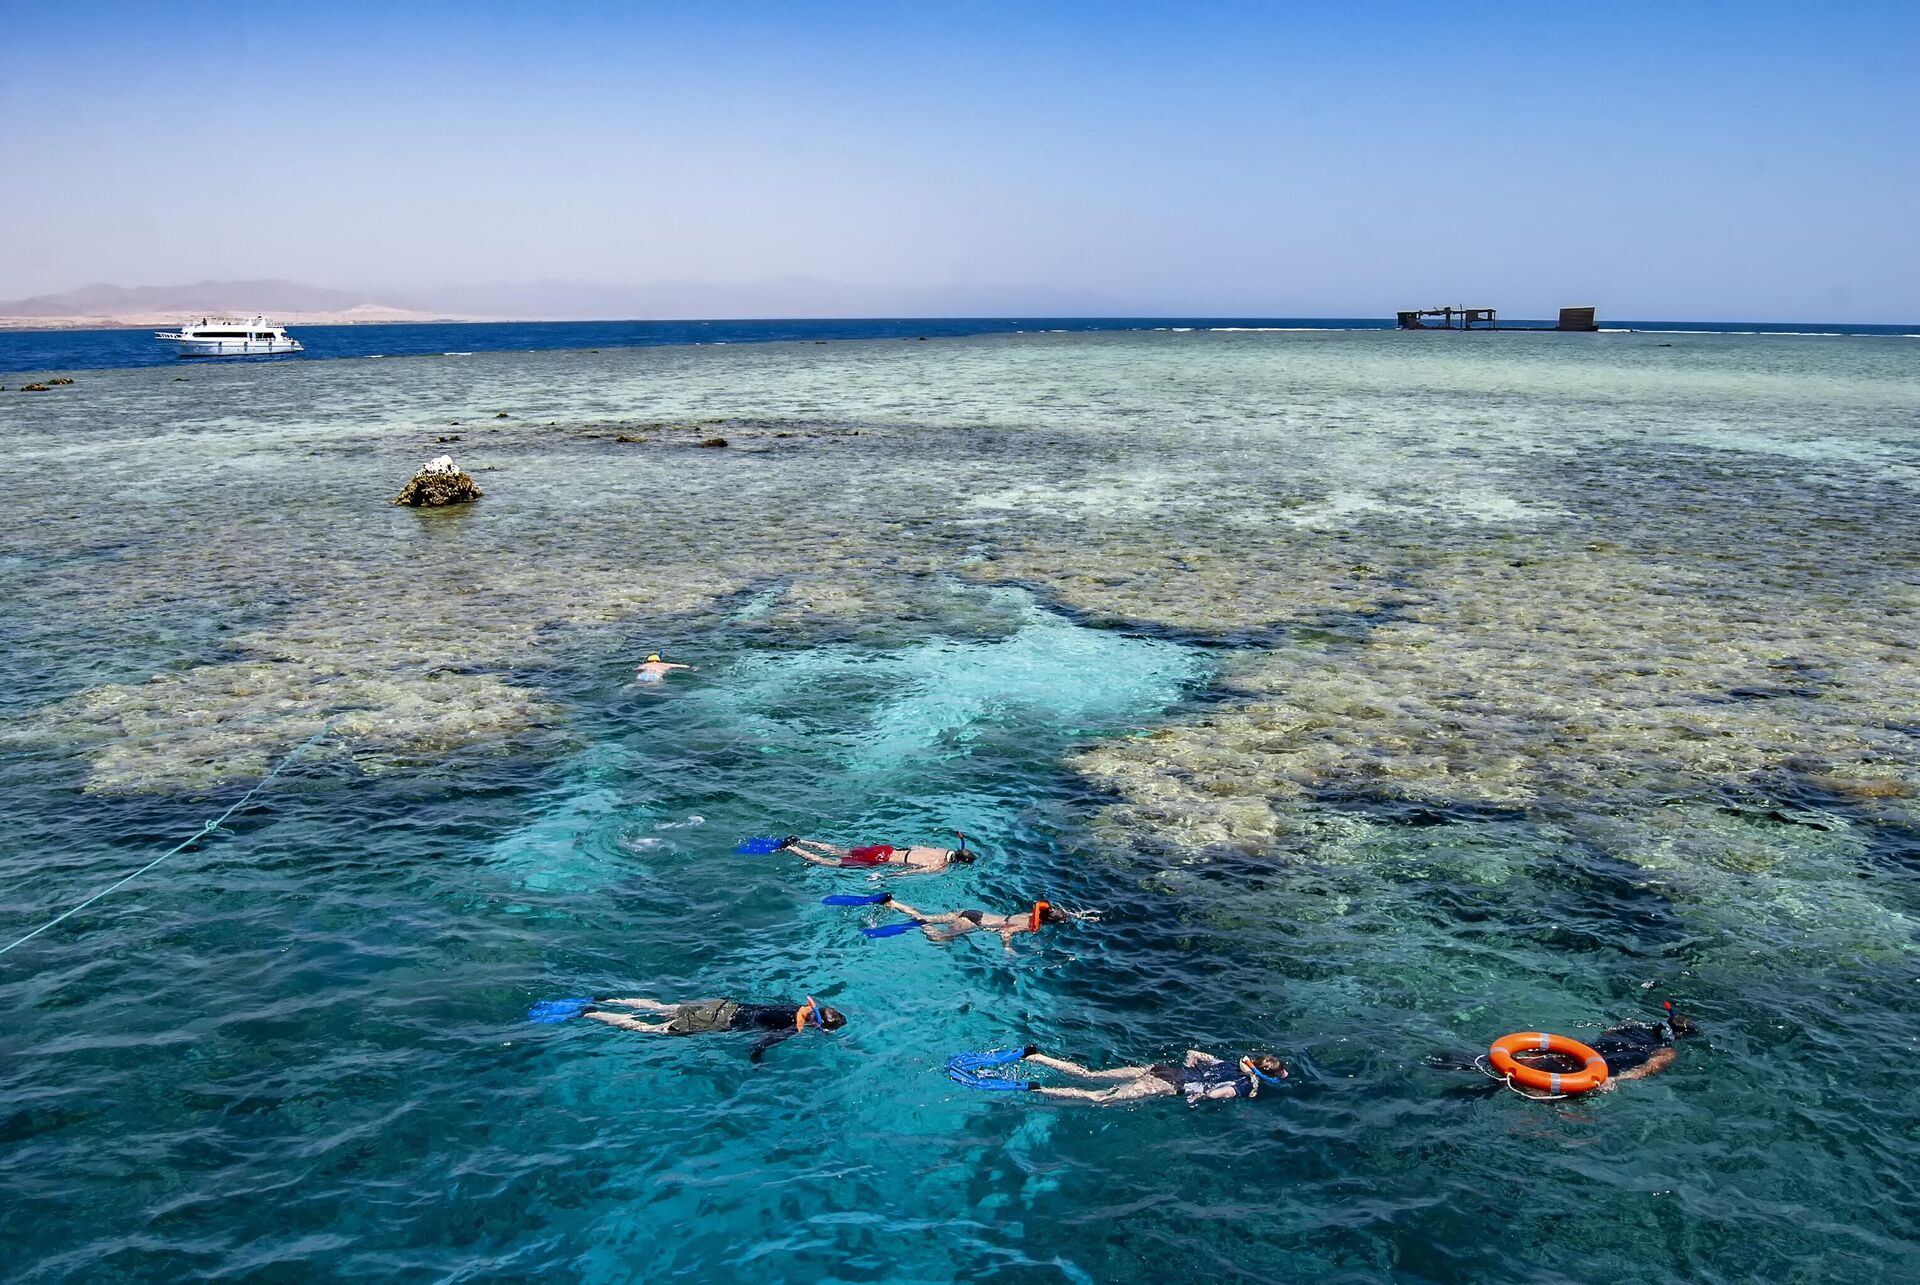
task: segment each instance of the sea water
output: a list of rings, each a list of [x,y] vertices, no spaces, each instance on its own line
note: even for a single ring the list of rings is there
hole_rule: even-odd
[[[0,960],[0,1249],[9,1279],[446,1278],[1152,1281],[1198,1274],[1276,1279],[1909,1279],[1914,1273],[1920,743],[1915,642],[1920,379],[1901,340],[1785,337],[1190,331],[557,352],[93,372],[43,394],[0,393],[9,474],[1,523],[1,935],[9,941],[194,832],[317,730],[327,733],[224,830]],[[1086,1108],[961,1088],[940,1072],[949,1053],[1031,1043],[1094,1066],[1273,1050],[1294,1074],[1253,1101]],[[1668,1073],[1592,1099],[1537,1105],[1425,1057],[1466,1058],[1516,1028],[1589,1035],[1672,1000],[1703,1026]],[[649,1039],[589,1022],[527,1024],[530,1003],[572,995],[827,1001],[851,1019],[747,1061],[745,1038]],[[884,913],[819,903],[886,885],[915,907],[1019,910],[1040,897],[1102,917],[1015,941],[861,937]],[[732,849],[749,834],[944,844],[957,829],[986,854],[976,866],[891,883]],[[449,451],[488,492],[463,511],[419,513],[385,503],[420,461]],[[632,667],[652,650],[700,668],[636,686]]]

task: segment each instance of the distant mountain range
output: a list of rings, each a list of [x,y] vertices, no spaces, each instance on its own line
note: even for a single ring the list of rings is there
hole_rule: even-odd
[[[267,314],[281,321],[339,316],[343,320],[501,319],[542,320],[923,316],[1048,316],[1129,315],[1119,301],[1089,293],[1029,287],[889,287],[849,285],[800,276],[783,276],[739,284],[677,280],[631,285],[559,280],[493,283],[415,290],[348,291],[283,280],[209,281],[186,285],[127,287],[96,283],[68,292],[0,302],[0,320],[38,319],[53,324],[89,321],[129,325],[195,314]]]
[[[321,288],[283,280],[204,282],[189,285],[126,287],[94,283],[63,294],[45,295],[0,302],[0,315],[47,318],[162,313],[338,312],[375,302],[359,293]]]
[[[551,320],[987,316],[1129,316],[1120,300],[1091,293],[1046,288],[962,285],[922,286],[867,286],[789,274],[743,282],[664,280],[633,284],[556,280],[487,283],[388,294],[397,306],[509,318]]]

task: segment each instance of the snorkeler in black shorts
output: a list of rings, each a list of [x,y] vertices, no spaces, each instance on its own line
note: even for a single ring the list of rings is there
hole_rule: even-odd
[[[730,1031],[763,1031],[770,1032],[752,1046],[749,1057],[756,1062],[773,1046],[809,1028],[832,1031],[846,1025],[846,1017],[837,1010],[821,1004],[809,997],[804,1004],[743,1004],[728,998],[675,1004],[644,998],[616,998],[595,1001],[579,1015],[625,1030],[651,1034],[690,1035]],[[643,1022],[630,1014],[604,1011],[607,1005],[665,1015],[665,1021]]]

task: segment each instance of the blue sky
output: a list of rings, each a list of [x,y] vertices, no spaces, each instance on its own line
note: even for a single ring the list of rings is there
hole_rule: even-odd
[[[708,283],[740,292],[775,277],[822,303],[897,294],[929,311],[1052,311],[1266,315],[1373,315],[1432,302],[1487,302],[1518,314],[1589,301],[1611,317],[1920,322],[1920,4],[1468,4],[708,3],[509,5],[1,6],[8,54],[0,71],[0,299],[79,286],[274,276],[386,294],[493,282]]]

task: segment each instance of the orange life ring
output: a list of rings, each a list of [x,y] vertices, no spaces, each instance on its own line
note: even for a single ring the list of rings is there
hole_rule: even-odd
[[[1596,1090],[1606,1083],[1610,1073],[1605,1060],[1592,1048],[1568,1037],[1543,1032],[1522,1032],[1505,1036],[1492,1044],[1489,1056],[1492,1067],[1501,1075],[1525,1087],[1554,1094],[1580,1094]],[[1584,1062],[1581,1070],[1568,1073],[1555,1073],[1524,1065],[1512,1055],[1526,1051],[1544,1051],[1565,1055]]]

